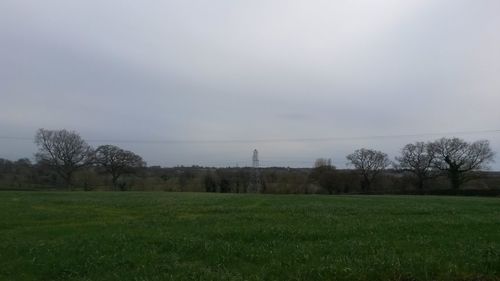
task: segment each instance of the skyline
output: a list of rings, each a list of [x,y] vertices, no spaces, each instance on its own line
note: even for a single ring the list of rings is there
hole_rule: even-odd
[[[233,140],[206,140],[202,141],[198,140],[137,140],[88,139],[86,140],[92,147],[95,143],[94,149],[99,145],[110,144],[120,146],[133,144],[146,145],[156,144],[157,145],[182,145],[205,144],[213,145],[214,144],[230,144],[235,143],[239,144],[286,143],[329,143],[343,141],[363,140],[363,141],[391,139],[404,139],[412,137],[451,136],[456,137],[460,135],[465,136],[473,136],[479,134],[499,134],[500,130],[484,130],[482,131],[454,132],[450,133],[426,133],[422,134],[373,136],[341,137],[326,138],[286,139]],[[351,165],[344,158],[345,168],[340,164],[343,162],[340,157],[318,157],[314,158],[308,157],[300,159],[291,157],[272,159],[268,158],[264,158],[264,165],[259,165],[262,167],[276,167],[278,166],[296,168],[307,168],[319,158],[326,159],[334,159],[334,164],[338,169],[347,168]],[[187,163],[171,165],[169,167],[180,166],[235,167],[250,167],[255,166],[253,162],[257,148],[252,151],[251,160],[241,158],[237,160],[235,159],[225,160],[227,164],[222,164],[205,165],[198,163]],[[21,141],[30,141],[31,139],[27,137],[12,137],[0,136],[0,140]],[[148,166],[158,166],[168,167],[161,159],[152,164],[148,162]],[[389,155],[389,159],[394,163],[395,157],[401,155],[399,150],[396,155]],[[27,158],[34,162],[34,157],[17,157],[9,160],[16,160],[22,158]],[[362,149],[368,147],[358,147]],[[494,167],[495,162],[491,163]],[[497,153],[493,156],[496,157]]]

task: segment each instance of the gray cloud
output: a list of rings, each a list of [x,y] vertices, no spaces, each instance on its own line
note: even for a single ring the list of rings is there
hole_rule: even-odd
[[[500,33],[499,2],[495,0],[468,1],[430,0],[394,1],[390,0],[328,1],[124,1],[5,0],[0,3],[0,130],[4,136],[32,136],[38,127],[77,129],[86,139],[139,140],[260,140],[403,134],[498,129],[500,94]],[[127,143],[120,144],[141,154],[152,164],[173,165],[177,164],[236,165],[249,164],[252,150],[257,147],[267,165],[309,166],[315,157],[333,157],[337,165],[343,166],[345,154],[361,146],[377,148],[393,154],[403,145],[419,138],[405,138],[320,142],[196,143],[175,144]],[[0,139],[0,157],[14,158],[33,154],[33,143]],[[485,138],[491,140],[494,149],[500,151],[499,134],[465,135],[470,140]]]

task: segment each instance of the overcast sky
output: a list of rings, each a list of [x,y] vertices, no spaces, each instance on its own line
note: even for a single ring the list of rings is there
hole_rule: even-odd
[[[142,155],[149,164],[173,165],[250,165],[253,148],[259,149],[262,165],[311,166],[316,157],[332,158],[335,165],[345,167],[345,155],[360,147],[383,150],[393,157],[404,144],[419,140],[431,140],[451,132],[500,129],[500,0],[362,0],[326,1],[261,0],[245,1],[223,0],[197,1],[57,0],[1,0],[0,8],[0,158],[32,157],[36,149],[31,139],[37,128],[76,130],[94,146],[107,140]],[[417,134],[436,133],[430,136],[313,141],[298,139]],[[500,152],[500,132],[457,135],[468,140],[489,139],[494,150]],[[136,142],[135,141],[187,140],[191,142],[169,143]],[[14,140],[5,137],[28,138]],[[498,162],[493,168],[500,169]]]

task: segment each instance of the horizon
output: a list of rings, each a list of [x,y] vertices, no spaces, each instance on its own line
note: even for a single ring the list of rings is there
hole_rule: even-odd
[[[302,139],[246,140],[149,140],[104,140],[90,139],[85,141],[92,147],[95,148],[99,145],[111,144],[126,149],[127,145],[133,144],[138,145],[178,145],[207,144],[211,145],[216,144],[230,144],[234,143],[238,144],[273,143],[293,142],[302,143],[329,143],[333,142],[358,140],[371,141],[375,139],[404,139],[417,136],[418,135],[399,135],[376,136],[340,137],[332,138],[306,139]],[[252,160],[254,149],[259,151],[259,168],[313,168],[315,160],[321,158],[328,159],[332,159],[332,165],[339,169],[351,169],[347,159],[344,156],[344,163],[340,161],[341,157],[324,157],[320,156],[313,158],[310,157],[299,160],[291,158],[278,158],[270,159],[266,157],[261,157],[261,152],[258,148],[254,146],[248,159],[239,159],[239,161],[227,161],[226,165],[222,164],[182,163],[172,164],[168,165],[162,164],[161,159],[156,162],[150,162],[146,161],[148,167],[155,166],[159,166],[163,168],[188,167],[197,166],[207,168],[247,168],[252,167]],[[454,132],[450,135],[463,135],[492,134],[500,133],[500,130],[486,130],[484,131]],[[27,137],[10,137],[0,136],[0,141],[5,140],[26,142],[33,140]],[[32,163],[36,163],[34,155],[36,151],[30,156],[12,158],[0,156],[1,158],[13,161],[24,158],[29,159]],[[483,171],[488,171],[495,172],[500,170],[494,168],[495,160],[493,160],[488,169],[483,169]],[[426,137],[435,136],[432,141],[439,139],[436,134],[433,133],[417,134]],[[396,157],[400,154],[388,155],[393,164]],[[494,158],[499,157],[495,150],[495,154]],[[392,163],[389,169],[393,169]],[[358,147],[361,148],[369,148],[367,147]],[[380,152],[386,153],[384,150]],[[277,162],[284,164],[276,164]]]

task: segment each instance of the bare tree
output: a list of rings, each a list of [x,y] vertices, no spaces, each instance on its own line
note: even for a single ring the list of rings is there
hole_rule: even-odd
[[[116,146],[112,145],[104,145],[97,147],[95,155],[95,163],[103,167],[112,177],[112,183],[115,188],[119,187],[118,180],[121,176],[128,173],[132,173],[136,168],[142,167],[146,165],[142,158],[138,155],[130,151],[124,150]],[[120,189],[124,190],[124,186],[120,186]]]
[[[389,166],[391,162],[386,154],[380,151],[362,148],[357,150],[351,154],[346,157],[350,162],[349,164],[353,165],[357,169],[361,172],[363,179],[361,185],[363,191],[369,191],[373,182],[379,174]]]
[[[38,151],[35,155],[38,162],[47,164],[60,176],[61,176],[69,188],[71,187],[73,174],[80,168],[91,164],[93,152],[91,147],[83,140],[79,134],[73,131],[61,130],[47,130],[42,128],[37,131],[35,138],[35,143],[38,147]]]
[[[323,158],[319,158],[315,160],[314,167],[315,168],[328,166],[332,166],[332,162],[331,159]]]
[[[336,169],[336,167],[331,164],[331,159],[322,158],[318,158],[315,162],[309,178],[311,181],[316,183],[324,189],[330,194],[340,191],[340,186],[338,183],[338,175]]]
[[[442,138],[429,144],[429,149],[435,156],[432,166],[446,173],[454,189],[459,189],[461,185],[470,179],[471,172],[487,168],[488,163],[493,162],[494,154],[490,147],[489,141],[485,140],[481,140],[471,143],[470,143],[458,138]]]
[[[424,186],[425,181],[432,177],[433,163],[435,157],[434,152],[429,150],[427,144],[423,142],[417,142],[413,144],[407,144],[401,151],[401,156],[395,158],[398,163],[397,168],[414,174],[417,180],[417,185],[420,190],[422,190]]]

